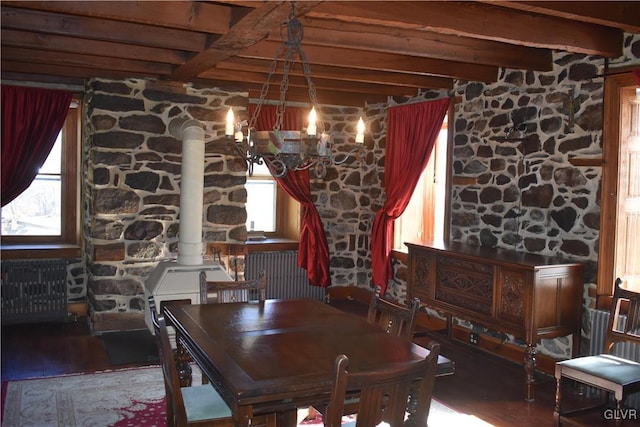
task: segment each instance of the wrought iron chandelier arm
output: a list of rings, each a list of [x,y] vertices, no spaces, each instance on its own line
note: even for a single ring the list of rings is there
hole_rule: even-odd
[[[305,170],[313,168],[317,178],[325,178],[328,166],[343,164],[353,155],[364,156],[364,149],[361,145],[347,153],[334,154],[332,136],[325,132],[325,124],[321,116],[322,110],[318,104],[316,87],[312,81],[309,63],[301,45],[304,31],[303,25],[295,15],[295,2],[291,2],[292,7],[286,26],[281,27],[281,35],[282,43],[270,65],[266,81],[262,86],[258,103],[248,122],[246,136],[242,129],[243,123],[235,123],[235,148],[248,164],[249,175],[253,175],[253,165],[266,163],[272,175],[276,177],[284,177],[288,170]],[[298,58],[301,63],[312,107],[309,126],[298,130],[282,130],[286,107],[286,96],[289,86],[289,73]],[[279,98],[276,110],[276,122],[270,131],[257,132],[255,128],[263,106],[267,98],[272,80],[277,71],[280,58],[283,62],[282,78],[279,87]],[[363,142],[363,137],[359,126],[355,142]],[[233,121],[233,114],[230,108],[229,116]]]
[[[361,158],[365,156],[365,151],[364,146],[360,146],[351,150],[347,153],[342,153],[334,155],[332,152],[331,157],[331,163],[338,165],[345,163],[349,158],[355,154],[357,158]]]

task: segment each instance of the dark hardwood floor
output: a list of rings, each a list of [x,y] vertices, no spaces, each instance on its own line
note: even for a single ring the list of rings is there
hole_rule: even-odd
[[[434,393],[435,398],[456,409],[479,418],[495,426],[541,427],[554,426],[552,413],[554,404],[555,382],[552,377],[541,373],[537,373],[536,400],[528,403],[524,399],[524,372],[522,366],[499,358],[467,345],[449,341],[442,335],[435,333],[425,337],[416,338],[416,343],[424,345],[432,338],[441,343],[441,353],[456,363],[455,375],[437,378]],[[1,341],[1,381],[84,372],[91,372],[126,367],[111,365],[101,339],[91,335],[86,319],[80,318],[77,322],[16,325],[3,325]],[[365,315],[367,305],[354,301],[332,301],[332,305],[357,315]],[[603,426],[612,425],[599,417],[585,419],[585,426]],[[625,425],[640,425],[640,423],[625,423]]]

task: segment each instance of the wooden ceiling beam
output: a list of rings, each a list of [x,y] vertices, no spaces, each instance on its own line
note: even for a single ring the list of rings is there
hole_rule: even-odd
[[[404,55],[381,52],[364,51],[345,48],[332,48],[320,46],[312,46],[306,45],[303,40],[303,49],[310,64],[317,64],[335,66],[411,73],[440,76],[449,76],[461,79],[483,82],[493,82],[497,80],[498,68],[492,66],[472,64],[464,64],[460,62],[447,61],[436,59],[417,57],[411,57]],[[273,58],[281,44],[277,42],[267,41],[262,41],[242,51],[238,56],[260,58],[264,59]]]
[[[172,66],[156,62],[124,60],[93,55],[87,55],[71,53],[65,53],[8,47],[2,49],[2,57],[8,56],[14,61],[40,64],[41,67],[48,67],[54,65],[71,67],[69,68],[78,67],[103,71],[119,71],[139,75],[146,74],[150,76],[165,76],[170,74]]]
[[[524,11],[559,17],[569,20],[575,20],[600,25],[620,28],[627,32],[634,33],[640,32],[640,2],[633,1],[511,1],[479,0],[488,3],[492,3],[498,6]]]
[[[313,18],[337,19],[342,21],[399,28],[424,30],[441,33],[541,48],[566,50],[567,51],[607,57],[618,57],[621,53],[620,43],[623,33],[618,29],[555,17],[523,12],[494,5],[470,1],[437,1],[415,2],[409,1],[393,2],[393,15],[388,11],[389,5],[385,2],[340,1],[323,3],[307,14]]]
[[[126,22],[141,23],[157,26],[209,33],[224,34],[229,31],[233,8],[229,6],[223,6],[212,3],[192,1],[8,1],[2,0],[4,5],[41,11],[62,13],[72,15],[106,19]]]
[[[2,27],[12,29],[106,41],[188,51],[202,51],[207,45],[207,36],[201,33],[190,31],[158,27],[142,24],[138,24],[94,18],[73,16],[53,13],[7,7],[2,5]]]
[[[27,72],[14,72],[3,69],[0,77],[4,83],[9,84],[14,81],[19,82],[23,82],[31,84],[36,83],[43,83],[47,85],[74,86],[84,87],[85,77],[77,77],[54,75],[31,74]]]
[[[381,84],[373,84],[330,79],[312,78],[312,81],[317,91],[333,91],[376,94],[378,95],[401,96],[417,96],[418,89],[414,88]],[[236,70],[232,72],[225,70],[211,69],[201,74],[197,77],[212,80],[240,80],[249,83],[264,84],[266,80],[266,74],[246,71]],[[307,80],[303,77],[298,75],[289,75],[289,88],[293,87],[308,88]],[[278,88],[282,80],[282,75],[275,75],[270,82],[270,88]]]
[[[258,7],[245,15],[232,27],[228,33],[222,36],[214,42],[206,49],[195,55],[184,64],[176,69],[171,76],[172,80],[186,81],[213,67],[219,62],[235,55],[239,52],[265,38],[268,34],[281,26],[285,22],[291,11],[291,7],[289,3],[271,1],[263,3]],[[304,1],[297,6],[298,13],[303,13],[319,3],[315,1]]]
[[[359,108],[364,107],[366,103],[373,104],[386,102],[390,97],[386,95],[357,93],[323,90],[317,94],[317,98],[320,105],[352,106]],[[205,80],[197,79],[193,82],[200,87],[213,87],[236,92],[247,92],[251,103],[260,98],[262,85],[260,84],[221,80]],[[301,103],[310,105],[310,101],[308,91],[304,89],[293,87],[287,93],[286,103]],[[266,94],[265,99],[269,102],[275,102],[279,101],[279,90],[271,90]],[[403,97],[396,97],[400,99],[407,99]]]
[[[622,52],[624,28],[640,32],[640,2],[572,2],[479,0],[475,1],[366,1],[296,1],[296,11],[305,27],[303,46],[321,104],[362,106],[366,102],[382,102],[389,97],[413,96],[420,90],[451,90],[455,79],[493,83],[498,77],[498,67],[522,70],[547,71],[552,69],[552,49],[607,57],[618,56]],[[210,87],[215,85],[240,91],[260,91],[277,50],[281,47],[280,30],[292,11],[290,2],[237,0],[215,1],[98,1],[89,2],[49,1],[1,1],[2,75],[40,76],[43,80],[97,78],[139,78],[160,79],[158,83],[177,84],[191,83]],[[297,102],[308,102],[308,90],[298,63],[291,68],[288,96],[298,96]],[[279,98],[278,83],[282,73],[280,62],[268,97]]]
[[[34,76],[34,81],[57,82],[63,81],[69,77],[76,78],[90,79],[96,77],[96,71],[94,68],[74,67],[70,67],[63,65],[46,64],[46,66],[40,63],[32,62],[6,61],[2,59],[2,72],[23,73]],[[99,78],[108,79],[119,79],[119,80],[131,78],[149,78],[148,73],[134,73],[130,71],[102,70]],[[41,79],[36,79],[36,76],[41,76]]]
[[[94,55],[98,52],[105,56],[116,58],[158,62],[178,65],[185,61],[186,56],[183,52],[155,47],[140,46],[111,42],[55,35],[41,34],[25,31],[2,29],[1,34],[3,47],[17,47],[27,49],[31,49]]]
[[[320,105],[330,105],[345,106],[364,107],[366,103],[373,104],[378,103],[387,102],[389,97],[384,95],[349,93],[345,92],[322,91],[317,93],[317,100]],[[290,102],[310,103],[308,92],[304,90],[299,90],[299,88],[292,88],[287,94],[287,101]],[[272,90],[267,93],[266,99],[275,100],[279,99],[279,90]],[[259,99],[260,95],[260,88],[249,89],[249,97],[255,99]]]
[[[432,88],[453,89],[453,80],[449,78],[395,72],[328,66],[314,64],[311,68],[311,73],[312,79],[319,78],[333,79],[354,82],[403,86],[417,88]],[[269,67],[269,62],[263,59],[234,57],[217,64],[216,69],[233,71],[240,70],[263,73],[265,81],[266,79],[266,73]],[[292,69],[291,74],[296,75],[303,75],[296,69]],[[281,73],[281,69],[275,71]]]
[[[476,64],[499,66],[517,69],[529,69],[541,71],[548,71],[552,69],[552,52],[548,49],[519,46],[487,40],[481,40],[458,36],[408,29],[394,29],[355,23],[349,23],[337,20],[307,19],[305,23],[304,40],[306,44],[352,48],[400,54]],[[268,38],[273,41],[278,39]]]

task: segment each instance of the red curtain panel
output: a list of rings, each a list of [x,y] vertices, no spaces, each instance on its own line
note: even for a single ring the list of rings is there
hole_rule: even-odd
[[[325,288],[331,285],[331,279],[329,271],[329,252],[326,237],[321,219],[311,197],[309,174],[308,170],[295,171],[290,169],[283,178],[275,178],[279,185],[292,197],[302,205],[303,213],[299,242],[298,266],[307,270],[309,281],[311,285]],[[287,107],[282,122],[283,130],[299,130],[304,126],[308,110],[296,107]],[[255,126],[258,131],[272,130],[277,120],[277,105],[262,105]],[[253,116],[256,106],[250,103],[249,108],[249,114]]]
[[[1,89],[2,99],[1,190],[2,207],[6,205],[28,188],[47,158],[63,125],[70,106],[72,92],[26,87],[2,85]]]
[[[387,112],[387,128],[385,166],[384,172],[385,180],[386,201],[374,219],[371,242],[373,277],[374,285],[380,286],[382,295],[385,293],[388,280],[393,276],[390,255],[393,244],[393,223],[405,210],[420,177],[427,164],[436,141],[449,105],[449,98],[432,101],[410,104],[389,108]]]

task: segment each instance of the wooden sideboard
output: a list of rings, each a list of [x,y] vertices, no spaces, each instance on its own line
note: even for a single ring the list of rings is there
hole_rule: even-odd
[[[527,400],[534,400],[535,345],[543,338],[551,338],[572,335],[573,357],[579,349],[583,287],[583,264],[564,259],[502,249],[468,245],[459,242],[439,243],[416,243],[406,243],[409,250],[409,266],[408,293],[410,298],[419,297],[423,305],[431,307],[447,316],[448,333],[451,333],[451,316],[477,323],[489,329],[512,335],[525,341],[526,349],[524,361],[525,375],[525,394]]]

